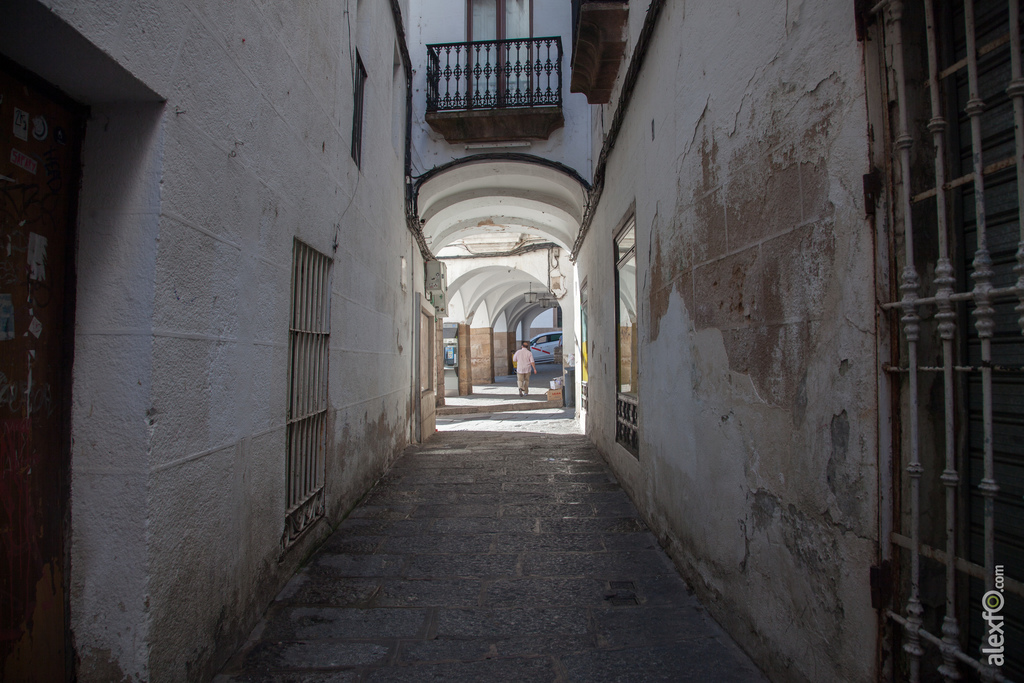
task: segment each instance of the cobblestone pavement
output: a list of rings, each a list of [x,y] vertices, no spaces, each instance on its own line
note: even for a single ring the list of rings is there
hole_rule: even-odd
[[[531,373],[529,393],[526,397],[519,397],[517,380],[514,374],[496,376],[493,383],[484,385],[473,385],[473,395],[457,396],[457,383],[454,395],[446,395],[445,406],[449,408],[470,407],[484,405],[499,405],[503,403],[530,401],[544,402],[551,380],[563,377],[563,367],[554,363],[538,364],[536,374]]]
[[[657,681],[748,682],[766,679],[699,605],[600,457],[585,438],[574,433],[442,431],[421,448],[410,448],[276,599],[246,645],[228,665],[216,682],[303,683],[371,681],[516,681]]]

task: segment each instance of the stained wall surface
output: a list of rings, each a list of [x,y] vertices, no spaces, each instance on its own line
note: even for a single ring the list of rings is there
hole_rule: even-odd
[[[49,0],[41,6],[126,80],[142,84],[149,102],[125,104],[136,95],[108,73],[77,72],[74,79],[110,79],[82,92],[95,92],[83,150],[73,402],[71,593],[72,624],[81,681],[206,681],[240,642],[307,552],[356,501],[410,439],[413,295],[422,289],[422,260],[405,224],[403,202],[404,126],[405,86],[390,3],[374,0],[293,3],[271,0],[195,3],[175,0],[91,2]],[[333,258],[326,447],[326,516],[291,547],[283,548],[292,255],[295,238]],[[360,167],[352,159],[353,77],[357,49],[367,70]],[[43,36],[35,44],[52,81],[74,66],[68,43]],[[402,257],[411,265],[405,287]]]
[[[862,175],[869,170],[862,45],[857,43],[852,5],[842,2],[729,1],[716,3],[666,2],[616,146],[609,159],[604,192],[577,263],[579,279],[587,278],[589,305],[589,407],[585,426],[711,612],[773,678],[792,681],[873,680],[876,614],[870,604],[869,571],[876,553],[877,460],[873,243],[861,200]],[[639,407],[639,458],[616,443],[614,230],[634,213],[637,227]],[[594,156],[610,124],[626,68],[624,62],[611,105],[592,108]],[[630,53],[644,21],[646,3],[629,4]]]

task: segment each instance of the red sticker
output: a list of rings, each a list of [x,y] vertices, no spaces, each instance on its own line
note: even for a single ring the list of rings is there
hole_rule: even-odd
[[[38,163],[32,158],[16,149],[12,148],[11,150],[10,161],[16,165],[32,174],[36,174]]]

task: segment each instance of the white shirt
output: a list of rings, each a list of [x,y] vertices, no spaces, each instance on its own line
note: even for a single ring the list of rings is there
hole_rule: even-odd
[[[535,369],[532,352],[527,348],[521,348],[514,354],[513,359],[516,363],[516,371],[520,374],[528,374],[532,368]]]

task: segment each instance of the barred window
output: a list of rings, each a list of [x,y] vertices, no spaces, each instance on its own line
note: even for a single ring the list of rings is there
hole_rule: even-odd
[[[636,304],[636,267],[635,218],[630,218],[615,238],[616,270],[615,274],[616,302],[616,385],[617,392],[616,409],[617,420],[616,440],[634,455],[638,454],[638,366],[637,358],[638,342]]]
[[[291,315],[289,341],[289,393],[287,423],[286,501],[287,505],[284,545],[289,546],[310,526],[324,515],[325,432],[328,402],[328,355],[330,323],[331,258],[295,239],[293,250]]]
[[[882,489],[883,547],[878,577],[893,576],[894,595],[877,598],[904,647],[892,647],[895,675],[913,680],[1023,680],[1024,649],[991,645],[987,610],[999,611],[1000,637],[1009,645],[1024,640],[1024,525],[1024,399],[1024,349],[1020,313],[1024,311],[1024,166],[1024,95],[1019,2],[999,0],[883,2],[872,40],[879,49],[877,108],[882,140],[877,163],[890,174],[878,187],[893,191],[892,201],[881,203],[880,235],[891,225],[892,233],[878,243],[887,251],[878,280],[889,289],[879,346],[888,399],[896,414],[880,424],[894,433],[882,443],[882,472],[892,472],[892,485]]]

